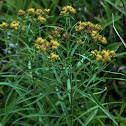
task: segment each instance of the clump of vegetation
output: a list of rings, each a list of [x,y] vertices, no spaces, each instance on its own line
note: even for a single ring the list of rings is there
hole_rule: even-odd
[[[82,22],[80,21],[73,25],[74,14],[76,14],[76,10],[71,6],[64,6],[58,17],[63,21],[65,21],[65,25],[61,23],[60,26],[51,26],[47,21],[52,17],[49,15],[50,9],[39,9],[31,8],[26,11],[20,9],[17,15],[17,20],[11,22],[7,21],[0,24],[0,28],[3,33],[3,37],[6,44],[6,48],[10,45],[10,41],[14,45],[16,45],[14,50],[12,54],[8,56],[9,60],[7,65],[12,67],[3,77],[8,77],[2,82],[0,82],[0,89],[6,96],[2,101],[1,110],[0,115],[1,125],[43,125],[54,126],[66,125],[70,126],[81,125],[103,125],[107,119],[112,119],[109,122],[110,125],[118,125],[114,118],[110,113],[105,106],[111,103],[105,103],[106,92],[107,88],[105,87],[104,89],[98,86],[106,81],[106,74],[104,70],[109,64],[114,61],[115,51],[117,50],[112,50],[106,49],[107,40],[107,38],[102,35],[103,28],[100,25],[89,22]],[[8,31],[11,35],[8,39]],[[104,115],[104,118],[100,118],[101,115]],[[103,70],[105,74],[102,75]],[[8,90],[5,92],[3,91]]]

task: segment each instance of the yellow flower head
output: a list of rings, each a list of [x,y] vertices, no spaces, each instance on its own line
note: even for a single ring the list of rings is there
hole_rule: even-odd
[[[42,37],[38,37],[36,40],[36,43],[40,43],[40,42],[42,39]]]
[[[116,55],[115,51],[113,50],[110,51],[110,56],[112,57]]]
[[[33,44],[35,45],[38,50],[39,48],[39,44]]]
[[[101,31],[103,30],[101,26],[101,25],[96,24],[95,26],[94,26],[96,30]]]
[[[82,45],[83,43],[83,41],[82,40],[78,40],[77,43],[78,45]]]
[[[101,53],[99,51],[95,50],[90,52],[95,56],[96,56],[96,60],[102,62],[103,62],[103,63],[108,61],[109,63],[111,60],[111,59],[115,54],[114,50],[109,51],[111,50],[102,50]]]
[[[110,62],[111,61],[111,57],[108,55],[104,55],[104,57],[102,61],[102,62],[106,62],[106,61]]]
[[[25,30],[25,26],[22,26],[21,29],[21,31],[24,31]]]
[[[63,29],[58,27],[54,27],[54,29],[49,32],[49,38],[52,39],[58,38],[62,36],[60,34]]]
[[[83,22],[79,21],[78,23],[79,24],[75,26],[75,30],[77,31],[81,31],[79,32],[83,31],[88,34],[90,34],[94,41],[97,42],[97,41],[101,42],[105,44],[107,41],[106,42],[104,38],[102,38],[101,34],[100,36],[98,32],[103,30],[102,29],[100,25],[96,24],[94,24],[88,21],[89,22]]]
[[[56,50],[58,47],[56,46],[52,46],[52,49]]]
[[[27,10],[28,14],[33,15],[35,15],[35,9],[33,8],[31,8]]]
[[[71,13],[75,14],[76,12],[76,10],[71,6],[66,6],[68,11]]]
[[[50,11],[50,9],[44,9],[45,14],[46,13],[49,13]]]
[[[42,14],[43,10],[42,12],[42,9],[37,9],[35,12],[35,13],[37,16],[41,14]]]
[[[46,21],[47,20],[43,17],[39,16],[38,19],[41,23],[45,23]]]
[[[20,16],[26,17],[26,15],[25,11],[24,11],[20,9],[21,10],[19,10],[17,15]]]
[[[102,37],[101,43],[106,44],[107,44],[107,41],[105,37]]]
[[[102,61],[102,56],[98,54],[97,56],[96,54],[96,60],[98,61]]]
[[[47,39],[42,39],[42,37],[39,37],[35,40],[37,44],[35,44],[36,48],[39,49],[39,52],[43,52],[45,55],[51,48],[51,43],[46,40]]]
[[[56,41],[58,40],[51,40],[50,42],[52,45],[52,49],[56,49],[61,45]]]
[[[45,43],[46,40],[44,39],[41,38],[43,37],[38,37],[35,41],[37,42],[35,43],[41,44]]]
[[[19,25],[19,22],[17,21],[12,21],[10,25],[10,29],[11,28],[15,30],[17,30]]]
[[[106,54],[106,50],[102,50],[101,54],[104,55]]]
[[[91,36],[95,36],[99,33],[96,31],[92,31],[92,32]]]
[[[98,31],[92,31],[91,34],[91,36],[95,42],[100,42],[104,44],[107,44],[107,42],[106,38],[101,35],[99,35]]]
[[[2,22],[2,24],[0,24],[0,28],[7,28],[9,26],[6,22]]]
[[[75,14],[76,12],[76,10],[71,6],[66,6],[62,7],[62,12],[61,10],[60,15],[65,16],[69,16],[69,13]]]
[[[55,53],[50,53],[49,59],[50,58],[52,62],[56,62],[54,61],[59,60],[59,55],[53,54]]]

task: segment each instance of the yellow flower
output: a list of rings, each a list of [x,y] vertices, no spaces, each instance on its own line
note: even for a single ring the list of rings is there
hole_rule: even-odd
[[[76,13],[76,10],[71,6],[66,6],[68,11],[74,14]]]
[[[107,44],[107,42],[106,38],[101,36],[102,35],[99,35],[98,31],[92,31],[91,34],[91,36],[96,43],[98,41],[104,44]]]
[[[35,9],[33,8],[31,8],[27,10],[28,14],[33,15],[35,14]]]
[[[111,50],[102,50],[101,53],[99,51],[95,50],[90,52],[95,56],[96,56],[96,60],[102,62],[103,62],[103,63],[108,61],[109,63],[111,60],[111,59],[115,54],[114,50],[109,51]]]
[[[44,12],[49,13],[50,11],[50,9],[44,9]]]
[[[36,48],[39,49],[41,47],[37,44],[35,44]]]
[[[72,36],[73,38],[75,35],[75,33],[73,33]]]
[[[56,41],[52,43],[54,44],[52,45],[59,47],[61,45]]]
[[[50,53],[50,56],[47,58],[50,58],[52,62],[56,62],[54,61],[59,60],[59,55],[53,54],[55,53]]]
[[[21,29],[21,31],[24,31],[25,30],[25,26],[22,26]]]
[[[96,54],[96,60],[98,61],[102,61],[102,56],[98,54],[97,56]]]
[[[56,46],[51,46],[53,47],[51,48],[56,50],[58,47]]]
[[[63,29],[62,28],[54,27],[54,29],[49,32],[49,38],[52,39],[58,38],[62,36],[60,34]]]
[[[60,14],[61,15],[65,16],[69,16],[69,12],[63,11],[61,11]]]
[[[67,7],[65,6],[61,8],[63,9],[62,10],[67,12]]]
[[[17,15],[20,16],[26,17],[26,15],[25,11],[24,11],[20,9],[21,10],[19,10]]]
[[[39,16],[38,19],[41,23],[47,22],[45,21],[47,20],[43,17]]]
[[[103,44],[107,44],[107,41],[105,37],[102,37],[101,43],[102,42]]]
[[[56,49],[61,45],[55,40],[51,40],[50,42],[52,45],[52,49]]]
[[[108,55],[104,55],[104,57],[102,61],[102,62],[106,62],[106,61],[110,62],[111,61],[111,57]]]
[[[110,56],[112,57],[116,55],[115,51],[113,50],[110,51]]]
[[[43,44],[47,41],[44,39],[41,38],[43,37],[38,37],[35,41],[37,41],[35,42],[39,44]]]
[[[102,50],[101,54],[104,55],[105,55],[106,51],[107,50]]]
[[[77,31],[81,31],[79,32],[83,31],[88,34],[90,34],[94,41],[97,42],[97,41],[101,42],[102,39],[102,43],[104,43],[105,45],[106,42],[104,38],[102,38],[101,34],[100,36],[98,32],[101,31],[102,31],[102,29],[100,25],[96,24],[94,24],[88,21],[89,22],[83,22],[79,21],[78,23],[79,24],[75,26],[75,30]]]
[[[0,24],[0,28],[7,28],[9,26],[6,22],[2,22],[2,24]]]
[[[15,30],[17,30],[19,25],[19,22],[15,21],[12,21],[10,25],[10,29],[11,28]]]
[[[71,6],[66,6],[62,7],[62,12],[61,10],[60,15],[65,16],[69,16],[69,13],[75,14],[76,12],[76,10]]]
[[[42,37],[39,37],[35,40],[37,44],[35,44],[36,48],[39,49],[39,52],[43,52],[45,55],[51,48],[51,43],[49,43],[46,39],[42,39]]]
[[[104,30],[101,28],[101,25],[96,24],[95,27],[96,30],[100,31]]]
[[[38,37],[35,41],[37,42],[35,43],[40,43],[42,39],[42,37]]]
[[[42,14],[43,10],[42,12],[42,9],[37,9],[35,12],[35,13],[37,16],[41,14]]]
[[[54,39],[53,38],[50,34],[49,37],[50,39]]]
[[[82,45],[83,43],[83,41],[82,40],[78,40],[77,43],[78,45]]]
[[[91,37],[92,36],[94,36],[98,34],[97,31],[92,31]]]

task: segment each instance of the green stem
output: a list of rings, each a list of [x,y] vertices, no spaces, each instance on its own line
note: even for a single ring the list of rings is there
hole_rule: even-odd
[[[70,76],[71,88],[71,94],[70,92],[71,96],[71,126],[73,126],[73,91],[72,86],[73,88],[72,79],[72,69],[70,69],[70,74],[71,78]],[[72,66],[71,65],[71,67],[72,67]]]
[[[4,36],[6,48],[7,50],[8,44],[7,46],[7,41],[6,37],[7,35],[5,30],[4,32]],[[7,52],[6,53],[7,55]]]
[[[126,41],[126,17],[123,13],[123,27],[124,25],[123,32],[123,37],[125,43]],[[121,0],[123,4],[124,10],[125,12],[126,10],[126,2],[123,0]]]
[[[71,126],[73,126],[73,95],[72,84],[71,85]]]
[[[71,17],[66,17],[66,22],[65,25],[66,31],[67,33],[71,25],[70,18]]]

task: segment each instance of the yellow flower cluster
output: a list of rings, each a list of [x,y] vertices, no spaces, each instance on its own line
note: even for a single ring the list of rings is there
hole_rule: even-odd
[[[43,13],[42,9],[37,9],[35,12],[35,13],[37,16]]]
[[[50,58],[52,62],[56,62],[54,61],[59,60],[59,55],[53,54],[55,53],[50,53],[50,56],[47,58]]]
[[[27,10],[28,14],[31,15],[35,15],[35,9],[33,8],[31,8]]]
[[[109,51],[111,50],[103,50],[100,52],[96,50],[95,50],[91,52],[96,58],[97,61],[102,62],[103,62],[103,63],[108,61],[109,62],[110,62],[112,57],[114,57],[116,53],[115,52],[114,50]]]
[[[25,11],[24,11],[20,9],[21,10],[19,10],[17,15],[20,16],[26,17],[26,15]]]
[[[52,46],[52,49],[56,49],[61,45],[56,41],[58,40],[51,40],[50,42]]]
[[[65,16],[69,16],[69,13],[75,14],[76,12],[76,10],[71,6],[66,6],[62,7],[62,12],[61,10],[60,15]]]
[[[12,21],[10,25],[10,29],[11,28],[15,30],[17,30],[19,25],[19,22],[15,21]]]
[[[49,38],[54,40],[55,39],[60,38],[60,37],[65,40],[70,38],[74,38],[75,34],[76,33],[70,34],[69,32],[65,32],[62,36],[61,33],[63,29],[63,28],[54,27],[54,29],[49,32]]]
[[[47,20],[43,17],[39,16],[38,19],[41,23],[45,23],[46,21]]]
[[[43,18],[46,17],[47,15],[50,12],[50,9],[44,9],[43,11],[42,9],[37,9],[35,10],[35,8],[31,8],[27,10],[27,12],[30,16],[34,16],[34,19],[32,20],[41,22],[42,24],[46,22],[46,18]],[[26,12],[20,9],[18,12],[18,14],[17,14],[18,16],[23,16],[23,17],[26,17],[27,14],[25,13]],[[43,17],[43,16],[45,16]],[[36,15],[36,16],[35,15]]]
[[[21,31],[24,31],[25,30],[25,26],[22,26],[21,29]]]
[[[43,37],[39,37],[36,39],[36,43],[38,44],[35,44],[36,48],[40,50],[39,52],[41,52],[41,51],[45,54],[51,49],[51,45],[47,40],[43,39],[41,38]]]
[[[42,10],[43,9],[36,9],[36,10],[33,8],[31,8],[27,10],[28,14],[33,15],[37,15],[37,16],[41,15],[45,15],[46,16],[50,11],[50,9],[46,9]]]
[[[3,28],[1,29],[6,28],[9,26],[6,22],[2,22],[2,24],[0,24],[0,28]]]
[[[91,36],[95,42],[100,42],[104,44],[107,44],[107,42],[106,38],[101,35],[98,35],[100,34],[96,31],[92,31]]]
[[[37,45],[36,43],[35,45],[38,50],[39,48],[39,52],[43,52],[46,56],[47,52],[49,52],[50,49],[56,49],[61,45],[56,41],[58,40],[51,40],[49,43],[46,39],[42,39],[42,37],[38,37],[36,40]],[[55,61],[59,59],[59,56],[53,53],[51,53],[49,57],[51,60],[52,61],[54,62]]]
[[[42,39],[42,37],[38,37],[36,40],[36,43],[38,43],[34,45],[38,48],[36,49],[40,49],[42,52],[48,52],[49,50],[49,49],[53,48],[51,49],[56,49],[61,45],[56,41],[58,40],[51,40],[49,43],[46,39]],[[47,53],[43,53],[45,54]]]
[[[49,13],[50,11],[50,9],[44,9],[45,14],[46,13]]]
[[[78,40],[77,43],[78,45],[82,45],[84,42],[83,43],[82,39]]]
[[[41,15],[46,16],[47,16],[47,15],[50,11],[50,9],[46,9],[42,10],[43,9],[36,9],[35,11],[35,8],[31,8],[27,10],[27,12],[29,15],[33,16],[37,15],[38,16],[43,16]],[[20,16],[26,17],[27,14],[26,13],[26,12],[20,9],[21,10],[19,10],[17,15]]]
[[[50,11],[50,9],[46,9],[42,10],[43,9],[37,9],[35,12],[35,13],[37,16],[40,15],[45,15],[46,16]]]
[[[54,30],[51,30],[49,33],[49,38],[52,39],[58,38],[62,36],[60,34],[63,29],[62,28],[54,27]]]
[[[92,22],[83,22],[79,21],[78,25],[75,26],[75,30],[78,31],[84,31],[88,34],[93,32],[92,31],[96,30],[97,31],[102,31],[103,30],[100,25],[91,23]]]
[[[92,22],[81,22],[81,20],[78,24],[78,25],[75,26],[75,30],[78,31],[83,31],[87,33],[87,34],[91,34],[91,36],[95,42],[100,42],[104,44],[107,44],[107,42],[106,38],[101,35],[100,36],[98,32],[103,30],[100,25],[91,23]]]

